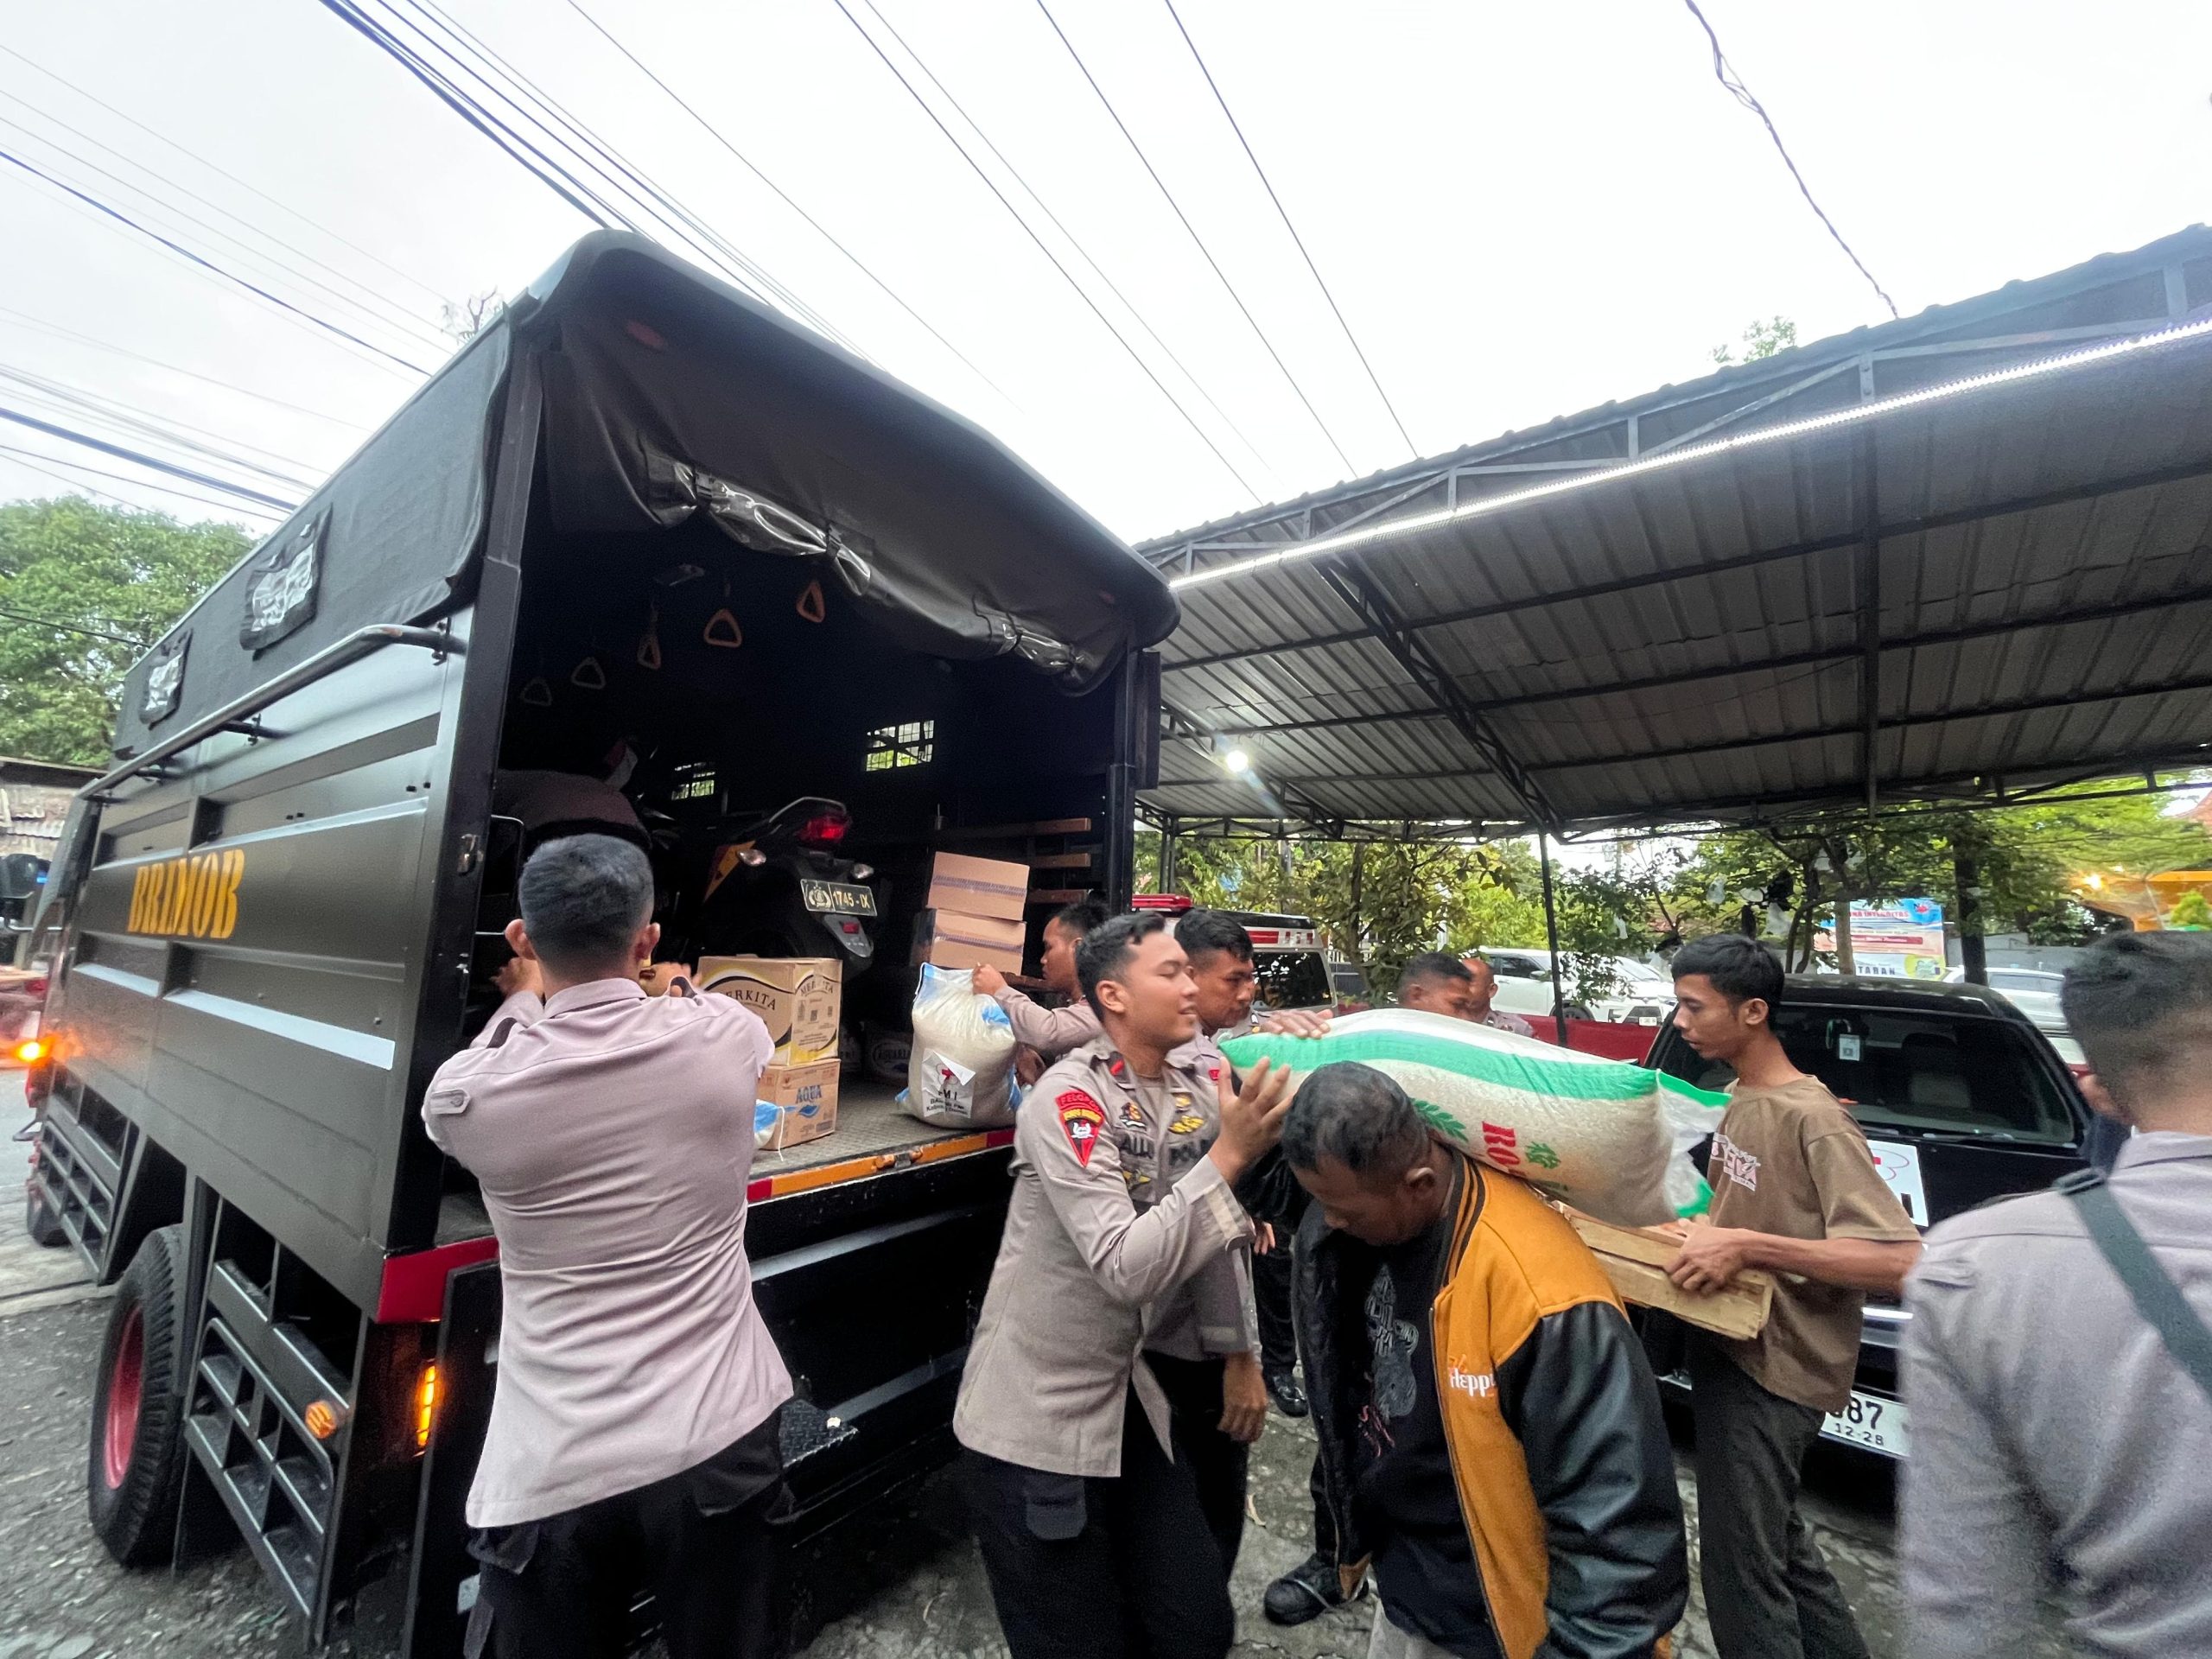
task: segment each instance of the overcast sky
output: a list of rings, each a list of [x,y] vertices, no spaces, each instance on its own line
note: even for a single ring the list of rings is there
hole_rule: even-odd
[[[1678,0],[1522,3],[1178,0],[1181,13],[1413,439],[1409,451],[1288,238],[1160,0],[1049,0],[1056,15],[1329,429],[1324,433],[1135,157],[1033,0],[876,0],[889,20],[1184,364],[1179,370],[995,164],[985,163],[1229,460],[1217,459],[938,132],[832,0],[578,0],[972,362],[969,368],[621,58],[567,0],[443,0],[448,11],[880,365],[990,428],[1117,531],[1134,541],[1329,484],[1363,473],[1699,375],[1753,317],[1789,315],[1808,341],[1887,315],[1798,195],[1758,121],[1715,82],[1705,36]],[[0,150],[79,186],[404,359],[436,363],[440,300],[525,285],[588,225],[315,0],[0,0]],[[2212,216],[2212,6],[1938,0],[1823,5],[1706,0],[1736,69],[1768,107],[1820,200],[1905,314],[2145,242]],[[419,382],[418,375],[283,315],[0,161],[0,368],[67,389],[0,379],[0,404],[183,460],[187,452],[74,402],[83,393],[306,481],[327,473]],[[863,0],[845,1],[973,148],[977,144]],[[19,428],[0,427],[0,446],[134,472]],[[63,487],[0,448],[0,499]],[[131,484],[92,478],[91,486],[199,518],[212,510]]]

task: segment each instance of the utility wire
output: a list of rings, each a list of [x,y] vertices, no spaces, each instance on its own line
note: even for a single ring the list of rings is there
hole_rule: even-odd
[[[788,312],[865,359],[867,354],[792,289],[658,183],[499,54],[432,0],[405,0],[415,10],[435,17],[449,35],[465,43],[477,60],[494,66],[505,78],[650,200],[653,213],[672,228],[671,215],[684,228],[678,232],[710,256],[719,253],[726,269],[733,265],[767,289]],[[585,156],[586,163],[604,173],[599,163]],[[394,0],[383,0],[389,10]]]
[[[64,121],[25,102],[21,106],[81,142],[108,152],[139,170],[165,189],[200,203],[241,224],[295,258],[322,268],[341,281],[350,283],[388,309],[380,311],[357,296],[302,270],[291,269],[231,231],[181,210],[144,186],[80,155],[73,155],[39,130],[1,116],[1,123],[61,153],[78,166],[149,199],[188,224],[232,244],[248,257],[271,265],[298,285],[316,289],[384,327],[407,336],[410,345],[442,346],[450,343],[436,337],[435,327],[391,299],[315,256],[258,227],[216,203]]]
[[[50,471],[40,462],[67,468],[71,472],[123,482],[226,512],[244,512],[259,516],[272,510],[241,505],[165,485],[95,467],[77,461],[0,443],[0,454],[16,458],[19,462],[74,486],[77,480]],[[80,486],[137,511],[136,504],[88,485]]]
[[[1357,471],[1346,452],[1312,402],[1141,146],[1052,13],[1046,0],[1037,0],[1038,7],[1084,77],[1253,331],[1338,455],[1349,477]]]
[[[1870,271],[1814,196],[1764,107],[1741,80],[1726,58],[1716,32],[1695,0],[1683,0],[1688,10],[1702,28],[1711,45],[1715,78],[1741,105],[1758,117],[1804,199],[1836,243],[1877,294],[1894,319],[1902,315],[1896,303]]]
[[[451,297],[386,260],[311,219],[274,196],[193,151],[173,138],[159,131],[0,41],[0,53],[10,57],[212,172],[264,200],[319,234],[353,251],[419,289],[441,304],[453,304]]]
[[[0,606],[0,616],[57,632],[82,635],[144,650],[149,643],[143,639],[109,632],[100,630],[63,622]]]
[[[1154,372],[1008,199],[849,8],[845,0],[832,0],[840,11],[945,137],[1135,363],[1226,470],[1259,503],[1260,495]]]
[[[1268,178],[1172,0],[1163,2],[1224,114],[1345,336],[1409,450],[1417,460],[1421,454],[1391,401]]]
[[[287,501],[114,444],[92,435],[41,420],[15,410],[0,406],[0,418],[162,473],[207,486],[289,513],[299,505]]]
[[[1258,462],[1274,471],[1258,448],[1137,308],[1078,238],[1072,233],[919,54],[872,0],[861,0],[870,12],[988,151],[1149,338]]]
[[[745,168],[973,373],[1011,404],[1014,400],[872,269],[810,213],[727,137],[575,0],[568,0],[569,5],[622,55]]]
[[[11,382],[48,403],[58,404],[69,415],[86,415],[124,427],[135,433],[214,461],[224,461],[302,490],[313,487],[306,478],[276,470],[264,462],[272,461],[310,474],[316,470],[313,466],[238,439],[230,440],[238,454],[216,447],[117,400],[19,369],[0,364],[0,381]],[[264,461],[248,458],[253,455],[264,457]]]
[[[4,307],[0,307],[0,320],[12,321],[15,324],[152,366],[243,397],[365,435],[367,427],[195,372]]]
[[[194,264],[334,335],[364,348],[420,376],[431,372],[286,300],[229,270],[74,187],[66,183],[6,149],[0,149],[0,161],[5,161],[144,236]]]

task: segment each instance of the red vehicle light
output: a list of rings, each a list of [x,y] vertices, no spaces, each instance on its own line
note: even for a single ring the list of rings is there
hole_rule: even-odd
[[[1188,896],[1178,894],[1141,894],[1133,898],[1131,904],[1134,910],[1141,912],[1157,912],[1179,914],[1194,909],[1193,902]]]
[[[48,993],[50,982],[47,976],[35,976],[25,982],[23,988],[24,994],[30,997],[42,1001]]]
[[[802,843],[811,845],[834,845],[842,841],[849,828],[849,819],[841,815],[823,814],[809,818],[802,828],[798,838]]]

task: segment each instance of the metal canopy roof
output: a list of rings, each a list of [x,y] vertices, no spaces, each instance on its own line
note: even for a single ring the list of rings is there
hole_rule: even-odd
[[[1146,545],[1178,590],[1184,620],[1164,650],[1168,742],[1147,810],[1187,831],[1283,824],[1326,833],[1497,833],[1754,818],[1905,798],[2002,798],[2025,787],[2212,759],[2212,234],[2201,226],[2138,251],[1812,346]],[[1252,769],[1231,775],[1217,757],[1243,749]]]

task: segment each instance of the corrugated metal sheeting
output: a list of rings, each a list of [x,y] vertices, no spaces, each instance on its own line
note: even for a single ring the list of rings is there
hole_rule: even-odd
[[[1202,820],[1438,821],[1584,827],[1765,815],[1830,803],[1976,794],[2041,780],[2212,760],[2212,235],[2200,227],[2143,250],[1829,342],[1150,545],[1143,551],[1182,583],[1183,623],[1165,650],[1171,741],[1148,809],[1197,829]],[[1568,487],[1345,548],[1205,579],[1262,553],[1553,484]],[[1968,378],[2069,358],[2052,370],[1974,385]],[[1965,382],[1964,390],[1892,408],[1892,399]],[[1251,770],[1233,775],[1213,757],[1244,750]],[[1783,435],[1822,414],[1847,417]]]

